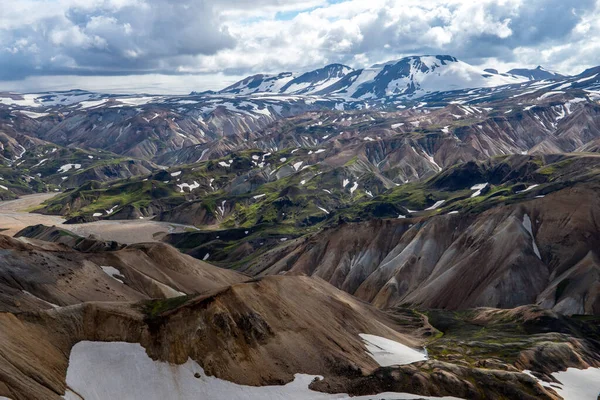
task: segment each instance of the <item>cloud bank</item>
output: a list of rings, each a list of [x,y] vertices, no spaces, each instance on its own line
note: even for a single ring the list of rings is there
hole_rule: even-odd
[[[588,67],[600,64],[600,0],[419,0],[256,0],[251,2],[244,0],[1,0],[9,5],[0,7],[0,81],[18,81],[43,82],[43,77],[78,76],[86,77],[125,76],[129,79],[150,74],[157,77],[189,74],[220,77],[220,81],[228,81],[227,76],[239,76],[260,72],[300,71],[336,62],[358,67],[414,54],[450,54],[472,64],[499,68],[542,65],[566,73],[576,73]]]

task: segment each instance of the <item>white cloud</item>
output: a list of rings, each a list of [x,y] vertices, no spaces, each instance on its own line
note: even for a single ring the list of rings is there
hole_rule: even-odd
[[[587,67],[600,64],[600,0],[477,0],[350,0],[331,5],[325,0],[180,0],[21,0],[0,14],[0,79],[12,79],[35,75],[80,74],[93,75],[116,74],[145,76],[149,73],[162,74],[193,73],[221,77],[262,72],[300,71],[334,62],[346,63],[356,67],[413,54],[450,54],[473,64],[499,68],[542,65],[567,73],[579,72]]]

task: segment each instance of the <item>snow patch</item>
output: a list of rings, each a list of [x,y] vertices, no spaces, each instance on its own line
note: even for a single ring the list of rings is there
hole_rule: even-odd
[[[217,206],[218,209],[222,217],[223,215],[224,217],[225,209],[226,200],[223,200],[221,206]]]
[[[184,188],[188,188],[190,192],[200,187],[200,185],[198,182],[194,181],[193,184],[184,183],[175,185],[178,186],[180,190],[180,192],[184,192]]]
[[[21,110],[18,112],[30,118],[35,119],[44,117],[50,115],[49,113],[41,113],[29,111]]]
[[[533,185],[532,185],[521,191],[517,191],[516,194],[524,193],[529,191],[539,186],[539,184],[535,184]]]
[[[471,190],[475,190],[476,192],[471,195],[471,198],[477,197],[481,195],[482,190],[486,188],[488,184],[489,183],[484,183],[480,184],[477,184],[471,187]]]
[[[330,212],[326,210],[326,209],[319,206],[316,207],[318,208],[327,214],[331,213]]]
[[[596,400],[600,394],[600,368],[590,368],[581,370],[574,368],[569,368],[565,371],[555,372],[551,374],[559,383],[542,381],[534,376],[529,370],[522,371],[536,380],[541,386],[552,389],[558,393],[564,400]]]
[[[430,207],[425,209],[425,211],[429,211],[434,210],[441,206],[441,205],[445,203],[445,200],[441,200],[437,202],[432,206]]]
[[[74,169],[76,170],[81,168],[81,164],[65,164],[58,169],[57,173],[65,173],[72,169]]]
[[[294,381],[282,386],[264,386],[260,387],[240,385],[207,375],[199,364],[189,358],[185,364],[178,365],[152,360],[140,344],[120,342],[97,342],[83,341],[76,344],[71,351],[66,379],[67,387],[73,389],[67,391],[64,398],[68,400],[132,399],[143,399],[147,400],[170,399],[189,400],[206,399],[249,400],[349,400],[349,395],[329,394],[313,391],[308,388],[313,380],[320,377],[296,373]],[[353,400],[363,400],[376,398],[382,400],[400,397],[404,399],[435,399],[417,395],[388,393],[375,396],[366,396],[352,397]]]
[[[118,206],[119,205],[116,205],[114,206],[108,210],[105,210],[106,214],[109,215],[113,213],[114,211]]]
[[[116,277],[118,276],[122,276],[122,275],[119,270],[113,267],[109,266],[100,266],[101,269],[108,275],[112,278],[121,283],[124,284],[124,282],[120,279]]]
[[[524,214],[522,223],[524,227],[529,233],[532,239],[532,246],[535,253],[537,257],[541,260],[541,255],[537,246],[534,235],[532,229],[532,225],[531,220],[528,214]]]
[[[394,365],[403,365],[410,364],[415,362],[427,360],[428,358],[426,353],[411,348],[398,342],[378,336],[367,334],[358,334],[364,342],[367,349],[367,353],[382,367],[386,367]]]

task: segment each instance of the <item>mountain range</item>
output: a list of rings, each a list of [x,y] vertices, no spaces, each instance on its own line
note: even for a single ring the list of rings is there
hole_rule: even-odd
[[[503,74],[478,69],[451,56],[416,56],[374,65],[368,68],[355,70],[347,66],[334,64],[302,74],[284,73],[276,75],[257,75],[249,77],[218,92],[220,94],[229,94],[244,95],[260,93],[295,94],[307,94],[340,97],[350,99],[364,100],[396,95],[418,97],[426,93],[484,87],[492,87],[519,83],[529,80],[547,79],[540,66],[537,70],[515,70],[511,73]],[[556,74],[555,78],[562,77]]]
[[[408,57],[357,70],[337,63],[310,72],[251,76],[217,92],[194,92],[189,95],[120,95],[75,91],[0,95],[0,374],[0,398],[19,399],[198,398],[357,399],[597,399],[600,385],[600,66],[570,77],[543,69],[481,70],[448,55]]]

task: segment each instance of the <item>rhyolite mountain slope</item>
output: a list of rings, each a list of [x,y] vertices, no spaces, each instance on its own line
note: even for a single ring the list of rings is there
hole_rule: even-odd
[[[599,314],[599,297],[597,253],[599,232],[596,223],[600,211],[596,196],[600,184],[598,156],[522,156],[500,157],[484,163],[471,162],[451,168],[423,182],[401,185],[371,196],[362,187],[351,193],[319,188],[328,173],[318,174],[304,183],[291,180],[292,187],[268,193],[266,185],[253,193],[266,192],[264,196],[245,195],[222,197],[218,192],[210,198],[181,204],[172,211],[160,214],[161,219],[219,226],[221,230],[168,235],[166,240],[193,256],[210,260],[224,266],[232,264],[250,274],[268,275],[286,272],[319,276],[340,288],[382,307],[404,304],[418,304],[428,307],[458,309],[480,306],[507,307],[536,303],[570,314]],[[211,218],[211,203],[219,206]],[[472,273],[474,268],[482,270],[477,274]]]
[[[163,244],[145,244],[122,246],[115,243],[106,243],[77,237],[69,232],[56,230],[50,236],[56,243],[39,242],[35,239],[24,239],[20,240],[0,235],[0,247],[3,253],[0,263],[0,309],[5,312],[26,311],[40,309],[49,309],[76,304],[86,301],[134,301],[152,298],[170,298],[194,293],[247,279],[244,275],[218,268],[180,253],[171,247]],[[39,235],[39,228],[27,233]]]
[[[308,154],[299,155],[286,165],[285,154],[266,155],[249,152],[221,161],[163,171],[151,177],[102,186],[87,186],[64,194],[48,202],[41,211],[86,216],[112,209],[108,219],[135,219],[156,213],[159,220],[194,225],[205,231],[168,235],[166,240],[193,256],[228,267],[232,265],[254,275],[272,275],[287,271],[316,275],[349,292],[382,307],[404,304],[422,304],[428,307],[459,309],[479,306],[508,307],[538,303],[568,314],[599,313],[596,253],[598,232],[595,223],[599,206],[595,197],[600,181],[598,155],[501,156],[484,162],[469,162],[452,167],[421,181],[397,184],[373,173],[360,161],[347,162],[340,167],[317,163],[302,169]],[[474,265],[489,266],[491,275],[469,274]],[[464,290],[463,275],[474,278],[471,290]],[[348,241],[359,232],[364,232],[364,241]],[[395,219],[382,225],[368,220]],[[455,286],[457,293],[444,297]],[[438,273],[445,278],[436,282]],[[579,198],[584,203],[575,207]]]

